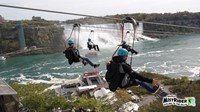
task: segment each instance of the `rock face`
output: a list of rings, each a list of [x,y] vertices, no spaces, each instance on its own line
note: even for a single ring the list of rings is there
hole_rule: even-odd
[[[25,35],[26,44],[28,47],[32,46],[36,46],[38,48],[49,48],[49,52],[55,52],[60,51],[64,49],[64,43],[65,43],[63,39],[63,37],[64,33],[63,35],[64,28],[60,27],[38,27],[34,28],[26,28],[24,29]]]
[[[60,26],[56,25],[49,25],[44,26],[23,26],[24,28],[24,34],[26,46],[29,50],[30,47],[31,51],[33,51],[37,48],[42,48],[45,54],[46,53],[54,53],[59,51],[63,51],[64,47],[64,43],[65,43],[63,38],[64,32],[64,28]],[[16,28],[15,27],[3,28],[3,26],[1,31],[0,29],[0,54],[3,53],[13,52],[19,50],[19,41]],[[33,45],[34,47],[34,48],[32,47]],[[1,29],[1,25],[0,27]]]

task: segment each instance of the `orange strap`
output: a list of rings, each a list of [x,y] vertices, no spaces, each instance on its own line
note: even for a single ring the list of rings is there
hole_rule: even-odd
[[[65,48],[67,48],[66,45],[66,41],[68,41],[71,37],[75,27],[73,27],[69,37],[64,41]]]

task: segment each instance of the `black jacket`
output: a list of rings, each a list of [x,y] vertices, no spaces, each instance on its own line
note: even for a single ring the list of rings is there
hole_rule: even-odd
[[[122,44],[122,46],[121,44],[122,48],[124,48],[128,50],[128,52],[134,53],[137,54],[139,53],[133,49],[130,48],[132,47],[126,44]]]
[[[136,72],[132,70],[131,66],[124,61],[120,56],[115,56],[115,58],[114,56],[110,62],[111,63],[107,65],[106,79],[108,81],[109,87],[111,91],[115,91],[117,88],[118,87],[124,88],[129,87],[135,85],[136,85],[136,83],[135,79],[137,79],[144,82],[152,83],[153,80],[142,76],[140,75]],[[122,81],[124,78],[125,74],[128,74],[129,76],[129,80],[127,85],[122,87]],[[121,69],[123,70],[120,70]]]
[[[108,82],[109,88],[111,91],[116,91],[117,87],[120,87],[122,80],[125,75],[125,73],[120,73],[119,69],[122,67],[120,63],[116,63],[112,62],[111,63],[107,65],[107,71],[105,77],[106,81]]]
[[[87,47],[89,48],[90,51],[93,47],[93,45],[89,43],[91,43],[89,40],[87,43]]]
[[[69,47],[62,53],[64,53],[66,58],[67,58],[70,65],[74,62],[80,62],[79,57],[80,59],[80,55],[78,49],[70,47]]]

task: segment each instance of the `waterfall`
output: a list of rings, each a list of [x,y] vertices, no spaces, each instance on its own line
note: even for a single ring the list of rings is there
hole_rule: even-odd
[[[118,45],[122,42],[121,41],[122,33],[120,24],[107,24],[89,25],[85,24],[80,26],[80,30],[79,34],[78,34],[78,28],[75,28],[75,29],[71,37],[71,39],[77,40],[78,35],[79,35],[79,42],[79,46],[81,46],[81,48],[86,49],[87,47],[87,42],[88,38],[91,38],[94,43],[99,45],[100,48],[105,48]],[[131,44],[133,41],[134,33],[133,28],[131,23],[125,23],[124,26],[124,40],[129,44]],[[151,38],[143,35],[142,36],[143,30],[143,23],[139,23],[139,24],[136,30],[136,38],[135,42],[145,40],[155,40]],[[72,24],[67,24],[63,25],[65,29],[65,40],[69,37],[72,30],[73,26]],[[92,30],[94,31],[93,34],[90,34]],[[130,32],[128,33],[125,32]]]

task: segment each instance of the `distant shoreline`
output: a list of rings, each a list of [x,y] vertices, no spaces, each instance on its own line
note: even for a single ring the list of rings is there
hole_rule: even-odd
[[[36,48],[28,48],[27,50],[27,48],[20,50],[18,50],[16,51],[3,54],[0,56],[4,56],[6,58],[14,57],[19,56],[31,55],[36,54],[53,53],[53,50],[52,49],[47,47],[42,48],[38,48],[34,47]]]

